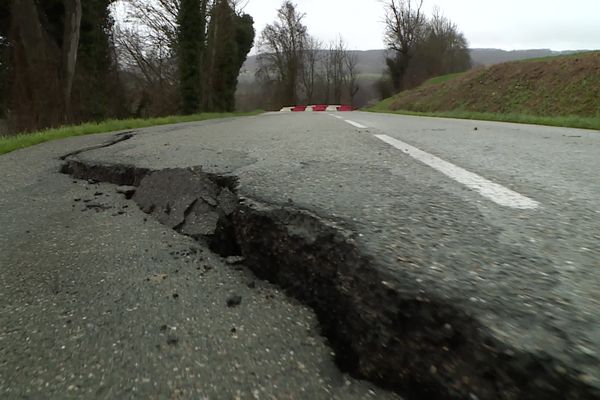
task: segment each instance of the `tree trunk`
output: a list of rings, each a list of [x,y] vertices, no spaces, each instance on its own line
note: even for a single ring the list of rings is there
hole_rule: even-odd
[[[60,66],[58,60],[58,49],[48,36],[43,26],[34,0],[13,0],[11,14],[12,18],[10,40],[13,47],[12,54],[14,63],[12,93],[13,123],[17,130],[32,130],[44,127],[58,125],[62,119],[64,108],[63,98],[60,85]]]
[[[204,66],[205,78],[204,97],[205,111],[210,112],[214,112],[215,110],[214,87],[216,75],[222,71],[216,71],[217,53],[218,46],[222,45],[220,32],[221,26],[220,26],[222,18],[220,4],[218,3],[213,6],[211,21],[208,31],[209,36],[205,55]]]
[[[43,25],[50,23],[41,15],[36,0],[12,0],[10,41],[13,47],[12,53],[14,65],[12,94],[14,125],[19,130],[33,130],[60,125],[69,122],[71,117],[71,95],[77,59],[82,11],[81,0],[64,0],[64,28],[61,39],[58,44],[48,33],[50,28]]]
[[[64,117],[66,123],[72,118],[71,101],[71,96],[77,58],[77,54],[80,36],[80,30],[82,11],[81,0],[64,0],[65,14],[65,18],[62,48],[62,69],[61,73],[63,89],[63,98],[65,110]]]
[[[200,38],[199,61],[200,71],[203,71],[206,62],[207,52],[207,31],[207,23],[209,11],[209,0],[201,0],[200,5],[200,21],[197,22],[200,24]],[[199,77],[198,87],[199,93],[198,92],[199,98],[200,112],[206,111],[207,101],[211,96],[209,85],[206,78],[202,72]]]

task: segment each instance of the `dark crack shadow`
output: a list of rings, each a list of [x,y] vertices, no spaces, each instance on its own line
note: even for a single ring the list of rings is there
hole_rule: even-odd
[[[133,165],[127,165],[123,164],[117,165],[107,165],[100,163],[92,163],[73,159],[66,161],[61,167],[60,172],[71,176],[78,179],[88,180],[92,180],[120,185],[135,186],[139,186],[143,178],[150,174],[153,170],[145,168],[140,168]]]
[[[122,132],[115,135],[114,139],[106,143],[98,145],[88,147],[71,152],[64,155],[59,158],[61,160],[65,160],[70,157],[78,155],[86,152],[95,150],[109,147],[119,143],[130,139],[135,136],[134,131],[125,131],[127,132]]]

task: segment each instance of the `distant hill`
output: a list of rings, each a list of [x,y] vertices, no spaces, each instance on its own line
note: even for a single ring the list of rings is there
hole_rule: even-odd
[[[518,50],[512,51],[508,51],[497,49],[482,49],[476,48],[471,50],[471,55],[474,66],[487,66],[505,62],[562,55],[575,53],[577,51],[565,51],[559,52],[546,49]],[[357,70],[364,75],[381,75],[385,68],[385,50],[369,50],[367,51],[355,51],[358,59],[358,66]],[[258,67],[257,56],[251,56],[247,60],[242,69],[240,79],[243,81],[252,80]]]
[[[496,49],[485,49],[477,48],[475,49],[471,49],[471,55],[474,65],[479,65],[488,66],[501,63],[513,61],[517,61],[529,59],[565,55],[576,53],[579,51],[554,51],[547,49],[520,50],[508,51]]]
[[[385,50],[369,50],[367,51],[353,51],[357,56],[358,61],[357,66],[357,70],[360,74],[375,75],[381,75],[385,67]],[[252,56],[248,57],[241,70],[240,80],[244,81],[253,80],[253,79],[258,68],[258,58],[257,54]]]
[[[360,89],[355,99],[355,105],[361,107],[376,103],[380,97],[380,93],[377,87],[376,83],[383,74],[385,67],[385,50],[371,50],[367,51],[355,51],[358,61],[357,70],[359,74],[358,84]],[[546,49],[530,50],[507,51],[496,49],[471,49],[471,53],[474,67],[481,66],[489,66],[509,61],[517,61],[535,58],[540,58],[575,53],[574,51],[558,52]],[[240,111],[249,111],[257,108],[257,94],[255,80],[255,74],[258,68],[257,56],[251,56],[246,61],[240,72],[237,96],[237,106]]]
[[[440,112],[455,111],[506,114],[521,114],[539,116],[568,116],[597,117],[600,107],[600,51],[579,54],[497,64],[486,68],[476,68],[465,73],[436,78],[425,83],[416,89],[404,91],[389,99],[385,100],[375,107],[388,110],[401,110],[423,112]]]

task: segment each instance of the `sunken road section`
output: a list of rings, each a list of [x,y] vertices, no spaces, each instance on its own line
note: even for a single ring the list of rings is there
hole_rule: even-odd
[[[280,285],[288,294],[312,307],[319,319],[323,334],[335,351],[338,367],[358,378],[370,380],[409,399],[450,399],[491,400],[542,399],[549,400],[600,399],[600,395],[578,378],[579,373],[544,354],[525,353],[509,347],[492,336],[477,320],[461,309],[415,287],[411,280],[402,278],[402,271],[388,271],[373,258],[363,254],[351,231],[307,211],[288,206],[270,205],[237,196],[235,177],[205,174],[200,168],[153,171],[133,166],[86,163],[75,158],[67,158],[61,171],[77,178],[137,187],[133,199],[143,211],[180,233],[204,242],[214,251],[223,256],[243,256],[245,265],[260,278]]]

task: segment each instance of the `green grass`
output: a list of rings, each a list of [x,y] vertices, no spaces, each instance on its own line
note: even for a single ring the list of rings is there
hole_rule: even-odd
[[[75,126],[68,126],[31,133],[21,134],[13,136],[0,136],[0,154],[3,154],[45,142],[69,137],[132,129],[136,129],[153,126],[190,122],[229,117],[257,115],[263,111],[257,111],[245,113],[206,113],[182,116],[173,116],[157,118],[141,119],[109,120],[97,123],[86,123]]]
[[[390,109],[395,100],[396,96],[392,96],[392,97],[387,98],[366,109],[366,111],[377,112],[390,112]]]
[[[562,127],[577,128],[596,130],[600,130],[600,116],[594,117],[568,116],[551,117],[516,114],[508,114],[486,113],[463,111],[435,112],[422,112],[404,111],[400,110],[394,111],[380,107],[381,102],[374,107],[364,111],[417,116],[477,120],[507,122],[538,125]],[[391,100],[387,98],[385,101]]]
[[[421,85],[423,86],[427,86],[432,85],[439,84],[453,80],[462,76],[466,73],[464,72],[460,72],[458,73],[454,73],[435,77],[428,80]]]
[[[567,54],[556,55],[541,57],[531,58],[515,61],[516,62],[526,62],[524,63],[530,62],[549,61],[553,61],[558,59],[573,58],[593,54],[599,52],[596,50],[591,50],[587,51],[576,51],[575,53]]]
[[[496,65],[468,75],[453,74],[432,78],[418,88],[400,93],[382,101],[367,109],[366,111],[422,116],[495,121],[600,130],[600,105],[598,101],[597,91],[600,76],[595,67],[600,51],[582,53],[542,58],[548,64],[541,67],[542,76],[539,76],[540,66],[521,65],[533,60],[526,60]],[[564,75],[565,70],[572,73],[569,81],[551,78]],[[511,72],[517,63],[522,73],[516,75]],[[579,58],[581,63],[569,62],[573,58]]]

